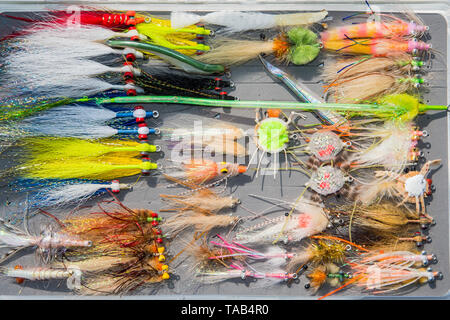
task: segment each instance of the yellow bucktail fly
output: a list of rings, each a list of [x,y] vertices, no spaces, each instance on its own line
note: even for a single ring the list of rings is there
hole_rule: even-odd
[[[97,141],[85,140],[73,138],[30,138],[25,140],[24,148],[27,152],[28,158],[25,163],[19,166],[17,169],[23,177],[37,179],[97,179],[108,180],[126,176],[131,176],[142,172],[147,173],[153,169],[157,169],[157,165],[149,161],[147,157],[148,153],[156,152],[160,151],[160,147],[146,143],[142,143],[131,141],[108,139]],[[142,156],[142,160],[137,157]]]
[[[127,176],[133,176],[141,173],[145,174],[153,170],[157,169],[157,164],[151,162],[147,159],[128,158],[124,157],[109,156],[99,159],[67,159],[63,161],[50,161],[39,163],[31,161],[20,167],[24,172],[22,177],[34,179],[94,179],[109,180]]]
[[[138,33],[147,37],[148,37],[148,42],[163,46],[187,55],[192,55],[199,51],[206,51],[211,50],[209,46],[194,41],[198,35],[209,35],[212,31],[199,27],[192,27],[176,29],[151,23],[141,23],[136,25],[136,29]]]
[[[57,160],[94,158],[106,155],[117,154],[116,157],[132,157],[141,154],[151,153],[160,151],[160,146],[130,141],[115,139],[89,140],[68,137],[61,138],[57,137],[53,138],[31,137],[24,140],[24,146],[28,153],[35,162],[53,161]]]

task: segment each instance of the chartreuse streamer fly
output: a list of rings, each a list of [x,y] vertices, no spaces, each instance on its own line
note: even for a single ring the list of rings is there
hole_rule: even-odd
[[[443,105],[427,105],[423,104],[416,98],[407,94],[396,94],[386,96],[378,99],[376,103],[358,104],[316,103],[305,103],[281,101],[251,101],[223,100],[181,97],[175,96],[133,96],[109,98],[87,98],[75,100],[79,102],[86,101],[95,101],[99,104],[106,104],[117,103],[121,104],[144,103],[162,103],[185,104],[213,107],[252,108],[274,108],[306,111],[325,110],[331,110],[336,112],[345,113],[351,116],[356,116],[369,115],[384,119],[394,118],[400,121],[408,121],[415,118],[419,113],[423,113],[430,110],[447,110],[447,106]]]
[[[282,101],[267,101],[223,100],[185,97],[179,96],[127,96],[108,98],[90,98],[86,97],[77,99],[63,99],[60,103],[54,102],[47,104],[45,103],[30,107],[20,112],[15,113],[11,116],[7,111],[3,111],[3,117],[10,120],[23,118],[37,112],[51,108],[60,105],[73,103],[94,102],[101,105],[106,104],[143,104],[158,103],[194,105],[210,107],[243,108],[274,108],[307,111],[328,110],[345,114],[349,116],[371,116],[383,119],[387,119],[394,118],[400,121],[408,121],[415,118],[419,113],[423,113],[430,110],[447,110],[447,106],[443,105],[429,105],[423,104],[415,97],[408,94],[395,94],[393,95],[388,95],[378,99],[375,103],[356,104],[344,103],[306,103]],[[2,111],[0,111],[0,120],[2,120]],[[29,111],[33,108],[34,112]]]
[[[149,161],[144,157],[149,153],[158,152],[161,147],[144,143],[110,139],[98,141],[92,141],[73,138],[50,138],[30,138],[25,140],[24,147],[27,153],[27,160],[21,165],[16,168],[23,178],[40,179],[96,179],[109,180],[121,177],[135,175],[145,171],[157,169],[157,165]],[[143,155],[143,160],[138,157]]]

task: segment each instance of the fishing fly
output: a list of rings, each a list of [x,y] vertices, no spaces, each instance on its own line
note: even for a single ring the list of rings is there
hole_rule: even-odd
[[[272,109],[281,109],[301,111],[330,110],[341,113],[346,113],[352,116],[362,115],[369,116],[384,120],[393,118],[400,121],[408,121],[413,119],[420,113],[432,110],[447,110],[447,106],[441,105],[426,105],[421,103],[417,98],[407,94],[395,94],[385,96],[372,103],[364,104],[313,103],[306,103],[279,101],[266,101],[224,100],[195,98],[172,96],[141,96],[125,97],[103,98],[81,98],[72,100],[72,102],[87,102],[92,101],[101,104],[113,104],[167,103],[193,105],[209,107],[240,108],[244,108],[257,109],[261,108]],[[40,105],[42,108],[45,104]]]
[[[102,10],[90,8],[82,8],[77,13],[76,19],[67,11],[53,11],[37,18],[30,18],[16,17],[12,15],[3,14],[3,16],[13,19],[26,21],[31,23],[31,27],[23,31],[22,34],[29,35],[44,33],[51,29],[78,28],[90,28],[100,33],[106,34],[106,36],[97,40],[107,39],[113,37],[128,37],[133,40],[138,40],[160,45],[191,55],[203,51],[209,50],[208,46],[196,41],[200,40],[200,36],[204,36],[213,35],[213,32],[202,27],[191,25],[175,29],[170,27],[170,21],[153,16],[144,15],[133,11],[123,12],[110,12]],[[13,34],[6,37],[6,39],[13,39],[21,36],[21,34]]]
[[[301,27],[296,27],[280,34],[272,40],[237,40],[229,38],[217,39],[213,40],[213,49],[198,58],[201,61],[208,63],[219,63],[227,66],[241,64],[246,62],[255,58],[260,54],[274,54],[277,59],[298,65],[305,65],[316,59],[322,49],[339,55],[344,54],[363,55],[386,56],[394,54],[425,52],[431,51],[431,44],[416,39],[382,38],[372,38],[368,37],[352,38],[349,36],[344,39],[333,40],[329,40],[326,33],[322,33],[318,35],[312,31]]]
[[[80,270],[75,268],[62,268],[60,269],[56,268],[34,267],[24,267],[20,265],[16,265],[14,268],[8,267],[0,267],[0,275],[7,277],[15,278],[16,282],[19,284],[23,283],[25,280],[36,281],[51,280],[55,280],[66,279],[69,288],[71,288],[71,284],[77,282],[81,278],[82,274]]]
[[[162,211],[180,212],[191,211],[197,211],[207,215],[211,215],[220,211],[233,208],[241,202],[237,199],[232,197],[223,197],[209,188],[199,186],[193,183],[183,182],[172,178],[171,180],[180,185],[182,185],[192,189],[192,192],[185,192],[180,195],[159,195],[165,200],[173,205],[173,209],[166,209]],[[176,220],[176,216],[172,219]]]
[[[259,151],[263,151],[257,161],[257,175],[259,172],[262,161],[265,154],[270,154],[272,159],[274,157],[273,172],[274,177],[279,165],[276,161],[278,153],[284,153],[286,158],[290,155],[296,159],[298,154],[306,153],[322,161],[330,161],[335,160],[339,153],[345,148],[352,146],[350,141],[343,141],[333,132],[329,130],[300,129],[295,120],[304,115],[294,112],[287,116],[280,109],[269,109],[266,114],[266,118],[260,119],[258,110],[256,116],[256,124],[255,128],[254,141],[257,147],[252,156],[250,163]],[[302,139],[306,142],[302,145]]]
[[[385,177],[382,181],[373,185],[360,195],[359,199],[367,203],[373,202],[376,198],[388,196],[398,200],[400,206],[410,203],[415,204],[416,213],[427,218],[430,222],[434,221],[432,217],[426,213],[425,201],[424,198],[432,194],[432,180],[426,178],[432,165],[436,165],[441,163],[441,159],[437,159],[425,163],[420,171],[410,171],[402,175],[397,174],[389,171],[376,171],[375,174],[378,177]]]
[[[247,151],[245,145],[241,142],[246,135],[245,131],[229,122],[210,118],[193,117],[187,114],[183,114],[182,118],[174,117],[169,117],[172,127],[165,127],[164,131],[160,137],[167,142],[169,149],[172,150],[172,158],[178,161],[189,162],[192,157],[200,157],[200,152],[202,157],[206,157],[207,154],[213,156],[218,154],[227,155],[231,155],[235,157],[243,157],[247,155]],[[182,119],[182,124],[178,125],[178,122]],[[186,123],[194,123],[191,127]]]
[[[21,164],[2,174],[7,175],[13,175],[29,179],[78,179],[113,180],[122,177],[135,175],[143,172],[145,174],[157,168],[157,164],[150,162],[148,154],[161,151],[160,146],[152,145],[145,141],[140,142],[110,139],[101,141],[84,140],[73,138],[28,138],[23,141],[29,157]],[[141,159],[135,157],[141,155]]]
[[[73,217],[68,217],[61,221],[66,233],[83,239],[87,238],[92,239],[92,246],[88,248],[75,248],[66,251],[63,257],[53,262],[53,267],[60,267],[67,264],[73,268],[77,268],[84,274],[80,287],[75,288],[77,293],[84,294],[124,294],[146,283],[158,283],[170,278],[170,272],[166,260],[167,251],[164,245],[164,236],[160,228],[161,219],[157,213],[148,209],[130,209],[114,196],[113,200],[102,201],[98,203],[98,211],[94,211]]]
[[[390,74],[409,75],[414,74],[420,74],[425,63],[420,57],[415,57],[408,54],[400,54],[396,55],[383,57],[375,56],[352,57],[348,58],[334,59],[325,62],[322,75],[324,80],[331,85],[337,81],[362,75],[379,72],[387,72]]]
[[[428,130],[420,130],[413,122],[406,122],[402,123],[398,122],[387,121],[379,125],[359,123],[356,120],[351,128],[349,135],[353,142],[357,141],[359,145],[358,151],[350,155],[348,159],[351,169],[364,168],[372,168],[380,166],[393,172],[400,173],[404,171],[408,165],[412,165],[422,158],[424,154],[418,149],[419,140],[429,136]],[[373,174],[368,178],[364,179],[363,175],[359,175],[358,180],[368,182],[373,181]]]
[[[105,181],[97,180],[68,179],[70,180],[53,179],[45,180],[23,179],[19,179],[9,184],[11,189],[17,192],[28,192],[29,195],[26,203],[30,209],[35,209],[49,207],[57,208],[67,206],[76,203],[79,205],[95,197],[108,193],[109,190],[114,193],[118,193],[122,190],[127,190],[132,189],[132,185],[118,182],[120,180]]]
[[[420,113],[432,110],[437,110],[446,111],[448,106],[440,105],[427,105],[423,104],[415,97],[405,94],[394,94],[385,96],[372,103],[362,104],[315,103],[307,103],[276,101],[262,101],[226,100],[195,98],[176,96],[127,96],[105,97],[86,97],[74,99],[55,99],[50,102],[45,100],[41,100],[37,103],[25,103],[22,108],[26,109],[26,111],[20,111],[19,116],[23,118],[40,111],[63,105],[74,103],[81,103],[94,102],[100,105],[109,104],[131,104],[158,103],[181,104],[202,106],[206,107],[243,108],[254,108],[281,109],[301,111],[308,111],[327,110],[347,114],[351,116],[364,115],[386,120],[393,118],[400,121],[408,121],[413,119]],[[14,118],[18,115],[11,109],[11,105],[4,105],[0,107],[2,117]]]
[[[293,213],[273,218],[246,228],[242,227],[236,231],[235,235],[233,240],[245,245],[254,244],[264,244],[276,243],[279,239],[285,243],[297,242],[305,238],[323,231],[328,227],[328,219],[323,207],[310,201],[306,200],[296,204],[293,208]]]
[[[174,181],[178,184],[185,184],[188,186],[198,185],[204,187],[209,187],[218,185],[223,182],[227,182],[228,179],[245,173],[248,170],[246,166],[234,163],[222,162],[216,162],[212,160],[203,158],[205,159],[193,159],[181,161],[176,165],[176,161],[172,161],[175,165],[166,165],[164,168],[166,178]]]
[[[57,254],[59,254],[67,248],[74,247],[92,247],[92,241],[88,240],[82,240],[77,237],[71,236],[63,231],[59,231],[50,225],[44,226],[43,224],[41,234],[36,236],[29,233],[27,229],[22,230],[0,219],[0,246],[3,248],[8,248],[11,250],[3,255],[0,261],[3,262],[10,258],[22,250],[30,248],[36,248],[38,254],[42,262],[47,264],[53,260]]]
[[[205,234],[215,228],[222,227],[228,227],[238,222],[240,218],[226,212],[240,204],[240,200],[234,197],[222,195],[212,188],[231,177],[238,175],[241,172],[245,172],[247,167],[223,162],[219,164],[212,161],[201,161],[186,163],[190,179],[181,180],[169,175],[165,175],[168,180],[173,182],[177,185],[182,186],[189,190],[175,195],[162,194],[159,196],[169,204],[169,208],[160,210],[163,212],[169,212],[173,214],[166,220],[163,225],[170,234],[174,236],[189,228],[193,228],[198,232]],[[216,178],[219,173],[219,180]]]
[[[275,202],[275,204],[256,214],[253,219],[264,215],[275,207],[291,209],[285,213],[248,227],[241,227],[236,231],[234,241],[244,244],[275,244],[280,241],[286,244],[297,242],[307,237],[316,237],[325,239],[346,238],[350,242],[354,241],[365,246],[378,246],[403,242],[408,243],[415,243],[420,247],[426,239],[420,236],[410,237],[411,231],[410,226],[426,223],[423,219],[418,219],[413,213],[386,203],[379,205],[366,206],[343,205],[327,207],[323,204],[304,199],[295,203],[264,197],[265,201]],[[258,198],[259,196],[251,195]]]
[[[261,54],[274,54],[278,60],[283,61],[297,65],[302,65],[308,63],[316,58],[320,51],[320,44],[315,33],[307,29],[299,27],[295,27],[285,32],[281,33],[271,40],[240,40],[229,38],[217,38],[212,41],[212,45],[213,49],[198,57],[197,59],[205,63],[213,63],[228,66],[243,64],[248,61],[256,58]]]
[[[212,12],[202,16],[191,12],[175,11],[171,12],[170,20],[172,28],[179,28],[199,23],[218,25],[225,27],[224,32],[241,32],[249,30],[268,29],[278,27],[282,27],[313,24],[319,22],[325,18],[329,12],[325,10],[317,12],[293,13],[276,15],[263,13],[230,11],[222,11]]]
[[[211,89],[211,79],[204,79],[205,83],[197,76],[190,81],[191,77],[184,75],[164,75],[153,74],[142,69],[134,62],[136,55],[134,49],[125,49],[124,55],[129,61],[124,62],[122,66],[112,66],[93,60],[93,58],[107,55],[115,50],[103,44],[97,38],[99,34],[97,28],[82,27],[78,28],[49,29],[28,35],[24,35],[25,39],[14,39],[16,50],[4,57],[3,80],[9,83],[8,96],[18,96],[26,94],[53,96],[74,97],[85,95],[91,95],[109,90],[121,90],[129,94],[168,94],[215,98],[221,98],[234,99],[227,96],[226,91],[220,89],[220,94]],[[48,72],[56,65],[60,66],[62,72],[58,73],[58,79],[54,78],[54,74]],[[111,84],[115,79],[114,74],[120,73],[123,78],[122,84]],[[59,84],[56,93],[52,85],[57,79]],[[23,74],[24,70],[33,74],[32,78]],[[109,37],[101,34],[109,30],[100,28],[100,36]],[[228,86],[227,82],[223,81],[222,85]],[[40,65],[34,62],[40,60]],[[51,56],[51,61],[47,58]]]
[[[416,75],[412,77],[408,77],[398,76],[382,72],[367,73],[363,75],[359,75],[341,80],[337,80],[326,86],[326,90],[335,102],[351,103],[361,101],[366,101],[370,99],[374,99],[387,94],[391,94],[410,93],[417,94],[419,89],[429,86],[426,80],[421,76]]]
[[[285,84],[287,88],[302,100],[302,101],[312,103],[325,103],[325,100],[318,96],[306,87],[305,85],[298,81],[291,75],[270,63],[259,54],[259,58],[262,63],[264,67],[269,73],[272,77],[280,81]],[[339,114],[335,112],[328,110],[317,110],[314,112],[320,120],[326,124],[331,125],[344,124],[347,120]]]
[[[16,145],[20,144],[19,139],[26,137],[40,137],[49,136],[70,137],[88,139],[108,138],[113,136],[128,137],[136,136],[142,138],[146,136],[157,135],[161,134],[161,129],[157,127],[148,127],[143,118],[155,119],[159,117],[158,111],[144,111],[141,115],[138,109],[131,111],[116,112],[103,108],[78,105],[67,105],[44,111],[40,113],[24,119],[18,123],[15,121],[7,121],[0,124],[0,136],[5,138],[5,145]],[[76,126],[73,124],[78,121]],[[132,121],[133,117],[136,121]]]

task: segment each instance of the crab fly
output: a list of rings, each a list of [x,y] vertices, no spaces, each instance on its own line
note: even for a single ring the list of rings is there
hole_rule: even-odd
[[[429,161],[424,165],[420,171],[410,171],[407,173],[400,176],[390,171],[376,171],[375,174],[378,177],[387,176],[395,180],[391,184],[394,196],[402,199],[398,206],[404,205],[407,203],[415,203],[416,210],[417,214],[421,215],[432,221],[434,221],[432,217],[426,213],[425,201],[424,198],[432,194],[432,180],[427,178],[431,165],[437,165],[441,163],[440,159],[435,160]]]
[[[325,165],[319,167],[311,172],[310,179],[307,183],[306,186],[316,193],[316,197],[312,197],[319,201],[320,201],[318,197],[323,196],[342,194],[351,194],[352,192],[351,188],[345,183],[350,183],[354,180],[352,176],[347,175],[341,168],[329,165]]]
[[[79,247],[91,247],[93,242],[86,240],[81,240],[58,231],[52,225],[43,226],[42,231],[39,235],[33,235],[29,233],[25,223],[25,230],[22,230],[0,219],[0,248],[7,248],[11,249],[7,253],[0,257],[0,263],[4,262],[19,251],[29,248],[36,248],[36,251],[43,263],[49,263],[55,256],[66,248]]]
[[[252,156],[252,159],[259,150],[263,152],[258,159],[257,172],[259,172],[264,154],[270,154],[273,158],[274,163],[273,170],[274,177],[278,169],[277,156],[283,151],[285,155],[285,159],[293,158],[296,162],[301,162],[298,157],[305,154],[310,156],[308,163],[311,166],[317,166],[322,163],[336,162],[346,151],[352,147],[351,141],[345,141],[337,134],[330,129],[324,128],[318,128],[314,125],[310,128],[301,128],[296,124],[299,118],[305,119],[306,117],[298,113],[293,112],[288,116],[277,109],[270,109],[265,113],[265,117],[261,119],[259,110],[257,113],[256,118],[255,135],[254,140],[257,148]]]
[[[339,162],[348,156],[347,151],[355,151],[352,142],[346,137],[350,135],[344,132],[342,128],[335,126],[311,125],[301,129],[296,129],[293,134],[294,146],[288,147],[288,153],[294,157],[297,155],[305,154],[311,156],[308,160],[308,164],[317,166],[321,163]],[[300,143],[302,139],[305,143]]]
[[[261,170],[260,170],[264,157],[269,164],[271,162],[269,158],[273,159],[273,175],[275,178],[278,168],[278,160],[279,154],[283,152],[287,159],[288,148],[292,139],[298,139],[298,135],[292,130],[292,125],[296,126],[295,121],[298,117],[305,118],[303,115],[293,112],[287,117],[280,109],[269,109],[262,115],[261,109],[257,109],[255,119],[256,124],[254,130],[253,140],[256,146],[256,148],[251,155],[249,163],[252,164],[256,156],[257,157],[256,161],[257,165],[256,172],[257,177]]]
[[[311,199],[316,202],[322,202],[324,198],[334,195],[337,196],[344,196],[353,197],[357,191],[357,188],[355,188],[350,185],[354,180],[353,176],[347,173],[348,166],[344,163],[332,163],[334,162],[317,164],[312,162],[305,163],[299,159],[297,163],[300,167],[293,167],[288,169],[291,170],[298,171],[308,176],[309,180],[304,184],[305,188],[297,200],[299,202],[308,188],[312,192]]]

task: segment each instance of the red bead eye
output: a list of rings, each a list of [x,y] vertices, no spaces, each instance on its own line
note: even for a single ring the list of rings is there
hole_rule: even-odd
[[[125,72],[123,76],[123,77],[125,81],[130,80],[134,78],[134,74],[131,72]]]
[[[426,179],[427,185],[427,190],[426,192],[427,196],[430,196],[432,193],[433,192],[432,187],[432,179]]]
[[[134,89],[129,89],[126,94],[129,96],[136,96],[137,94],[136,90]]]
[[[127,61],[132,62],[136,60],[136,58],[134,54],[132,53],[128,53],[125,57]]]

